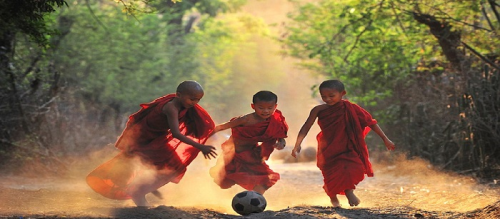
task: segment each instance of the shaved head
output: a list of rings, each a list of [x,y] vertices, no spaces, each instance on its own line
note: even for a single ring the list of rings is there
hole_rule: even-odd
[[[176,92],[183,94],[190,94],[199,92],[203,92],[203,88],[202,87],[198,82],[190,80],[186,81],[184,81],[179,84],[177,88]]]
[[[337,80],[326,80],[321,83],[319,87],[319,90],[326,88],[334,89],[340,92],[343,92],[345,90],[345,86],[344,85],[341,81]]]

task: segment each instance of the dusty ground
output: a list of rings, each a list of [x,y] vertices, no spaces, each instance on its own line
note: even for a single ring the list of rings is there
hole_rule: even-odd
[[[248,216],[243,218],[500,218],[500,190],[495,181],[485,184],[478,184],[471,178],[439,172],[423,161],[400,160],[390,165],[375,164],[375,177],[366,179],[358,185],[356,193],[363,202],[357,207],[348,207],[344,196],[340,197],[343,208],[335,209],[329,207],[328,198],[322,189],[322,177],[314,162],[284,163],[280,161],[270,161],[271,168],[281,173],[282,179],[264,195],[269,203],[265,212]],[[149,208],[136,208],[131,201],[109,200],[90,190],[84,182],[85,174],[108,157],[108,153],[94,159],[86,158],[82,161],[73,161],[73,172],[63,177],[53,177],[3,176],[0,180],[0,217],[5,218],[176,218],[242,218],[230,208],[232,196],[243,189],[236,187],[226,190],[219,189],[211,180],[207,170],[214,164],[213,160],[209,161],[197,158],[180,184],[165,185],[160,191],[166,196],[162,201],[153,196],[147,196],[153,207]]]

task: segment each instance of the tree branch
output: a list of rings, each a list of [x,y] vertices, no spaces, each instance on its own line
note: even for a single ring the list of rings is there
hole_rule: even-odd
[[[500,67],[498,66],[492,61],[482,55],[477,51],[464,42],[462,41],[461,40],[461,44],[466,48],[476,55],[484,61],[491,65],[493,65],[491,66],[497,69],[500,70]]]
[[[500,5],[496,4],[495,1],[496,0],[490,0],[488,1],[490,5],[492,10],[494,13],[496,17],[498,22],[500,22],[500,15],[498,11],[497,12],[496,7],[500,6]]]
[[[404,26],[401,21],[401,20],[394,7],[394,5],[392,2],[390,3],[392,12],[393,12],[400,27],[403,31],[403,32],[405,35],[406,37],[406,30]]]
[[[481,10],[483,14],[483,15],[487,21],[491,29],[494,30],[496,29],[493,25],[487,14],[483,3],[481,3]]]
[[[368,24],[369,25],[366,25],[364,30],[359,34],[356,37],[356,39],[353,45],[344,58],[343,57],[344,62],[349,63],[347,60],[347,59],[350,55],[352,52],[356,47],[361,37],[368,29],[368,27],[370,27],[373,22],[373,20],[370,20]]]
[[[108,35],[111,35],[108,30],[107,28],[95,14],[91,7],[90,6],[89,0],[85,0],[86,4],[86,5],[92,16],[99,24],[99,25],[103,27],[105,31]],[[119,1],[123,4],[127,11],[129,10],[123,1]],[[132,15],[134,18],[136,17]]]
[[[445,56],[454,68],[462,70],[461,61],[465,60],[464,59],[463,55],[459,49],[461,38],[460,32],[452,30],[452,25],[447,22],[443,22],[439,21],[436,17],[428,14],[416,13],[420,10],[417,9],[413,14],[414,19],[418,22],[426,25],[435,38],[437,38],[439,44],[442,49]]]
[[[472,24],[470,24],[466,22],[461,21],[457,19],[456,19],[449,15],[445,12],[441,10],[437,10],[441,13],[447,17],[440,18],[442,19],[443,19],[443,20],[447,18],[454,21],[458,23],[464,24],[464,25],[472,27],[479,29],[485,30],[486,31],[491,32],[492,30],[482,27]],[[439,16],[434,16],[437,18],[439,18]]]
[[[39,52],[36,57],[32,60],[29,66],[24,72],[19,79],[21,79],[21,80],[25,78],[34,68],[36,64],[37,64],[41,57],[41,55]]]
[[[370,19],[367,25],[366,25],[364,30],[357,36],[354,44],[343,59],[345,61],[343,62],[350,63],[347,60],[350,55],[352,52],[356,47],[362,35],[366,32],[373,22],[375,20],[371,19]],[[378,4],[379,8],[377,9],[381,10],[382,6],[384,3],[384,1],[382,1]],[[361,17],[363,18],[367,17],[365,16]],[[375,6],[374,7],[375,9]]]

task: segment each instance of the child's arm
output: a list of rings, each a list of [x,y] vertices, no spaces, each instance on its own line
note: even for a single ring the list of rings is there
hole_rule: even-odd
[[[243,117],[239,117],[233,120],[229,121],[225,123],[220,124],[216,126],[213,132],[214,133],[225,130],[231,128],[243,125],[247,122],[248,118],[247,116],[241,116]]]
[[[395,144],[389,139],[388,138],[383,131],[379,126],[378,124],[374,124],[374,125],[369,126],[373,131],[379,135],[384,142],[385,145],[388,150],[394,150],[395,148]]]
[[[316,119],[319,111],[319,107],[317,106],[312,109],[309,116],[301,128],[298,134],[296,142],[291,154],[294,157],[296,157],[299,152],[300,154],[301,148],[301,144],[304,138],[305,138]]]
[[[178,116],[179,111],[174,105],[172,102],[168,102],[170,103],[165,104],[162,110],[165,115],[167,116],[168,120],[169,127],[173,137],[176,138],[185,143],[193,146],[199,149],[203,154],[205,158],[211,159],[211,157],[215,158],[217,154],[215,151],[215,147],[201,144],[193,140],[182,134],[181,133],[179,129],[179,125]]]

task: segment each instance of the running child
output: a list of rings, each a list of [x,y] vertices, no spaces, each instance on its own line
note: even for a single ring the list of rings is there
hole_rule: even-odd
[[[337,80],[328,80],[321,83],[319,87],[319,91],[322,99],[325,103],[317,106],[312,109],[309,116],[301,128],[298,134],[297,140],[291,154],[295,158],[300,151],[302,142],[317,118],[321,132],[317,136],[318,145],[317,156],[317,165],[321,171],[324,178],[324,189],[334,207],[341,207],[337,195],[346,195],[350,206],[356,206],[360,204],[360,200],[354,193],[356,185],[363,180],[365,174],[370,177],[373,177],[373,170],[369,158],[367,146],[364,139],[366,135],[371,129],[380,136],[388,150],[395,150],[395,145],[384,133],[377,123],[368,112],[359,106],[341,98],[346,94],[345,88],[343,83]]]
[[[223,189],[227,189],[237,184],[247,190],[256,192],[263,194],[280,179],[280,174],[270,169],[266,162],[274,149],[282,150],[287,142],[283,139],[287,137],[288,126],[283,115],[277,108],[277,96],[273,92],[267,91],[259,91],[253,97],[253,102],[251,106],[254,112],[242,116],[236,117],[225,123],[216,126],[214,132],[218,132],[230,128],[232,133],[229,139],[222,144],[222,148],[223,154],[218,160],[216,165],[210,169],[210,174],[216,183]]]

